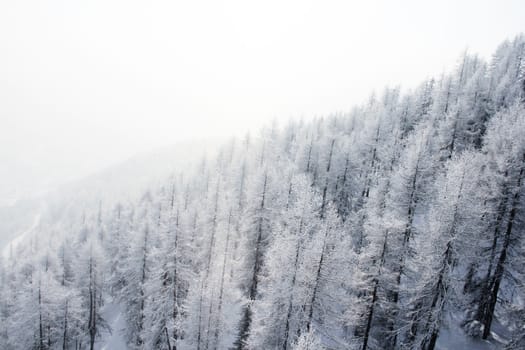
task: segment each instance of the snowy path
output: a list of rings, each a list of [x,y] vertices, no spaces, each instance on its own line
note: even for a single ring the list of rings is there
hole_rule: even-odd
[[[123,317],[120,305],[113,303],[109,303],[104,306],[103,315],[104,318],[112,328],[112,334],[106,333],[102,335],[102,339],[98,341],[94,348],[97,350],[127,350],[126,342],[122,333],[126,326],[125,321]]]

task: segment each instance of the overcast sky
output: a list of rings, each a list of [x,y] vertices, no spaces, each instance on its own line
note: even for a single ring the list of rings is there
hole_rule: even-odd
[[[386,84],[411,88],[428,76],[453,68],[459,55],[466,49],[488,57],[501,41],[525,30],[525,0],[377,1],[273,1],[236,1],[88,0],[0,0],[0,194],[41,188],[87,174],[137,153],[194,138],[240,134],[276,119],[281,120],[347,111],[356,103],[360,103],[375,89],[380,92]]]

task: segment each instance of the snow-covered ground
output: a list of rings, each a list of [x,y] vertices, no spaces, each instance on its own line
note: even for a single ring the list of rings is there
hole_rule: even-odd
[[[494,350],[498,348],[493,344],[488,341],[475,340],[465,335],[459,327],[455,329],[443,329],[440,334],[436,348],[438,350],[454,350],[459,349],[482,350]]]
[[[111,328],[111,333],[105,333],[102,335],[102,339],[97,342],[95,346],[95,350],[126,350],[127,348],[123,333],[126,327],[125,321],[123,317],[122,310],[119,304],[112,302],[105,305],[103,309],[103,318],[107,321]]]
[[[494,341],[474,339],[466,335],[462,328],[458,325],[461,321],[460,314],[456,312],[452,314],[448,313],[447,316],[447,321],[448,327],[443,327],[440,331],[436,346],[436,350],[454,350],[458,349],[481,350],[494,350],[499,348]],[[492,335],[497,337],[496,333],[492,331]]]

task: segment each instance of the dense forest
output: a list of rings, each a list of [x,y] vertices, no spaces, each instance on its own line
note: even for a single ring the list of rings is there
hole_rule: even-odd
[[[390,87],[349,112],[306,121],[291,121],[286,125],[270,125],[256,135],[230,141],[212,156],[174,174],[161,187],[148,190],[138,201],[85,206],[75,201],[50,214],[0,262],[0,349],[94,349],[105,335],[123,330],[111,328],[103,310],[110,304],[119,305],[126,325],[123,336],[129,349],[196,350],[235,349],[445,349],[454,337],[480,348],[525,349],[525,36],[501,44],[489,62],[465,52],[453,72],[424,81],[416,90],[404,93]]]

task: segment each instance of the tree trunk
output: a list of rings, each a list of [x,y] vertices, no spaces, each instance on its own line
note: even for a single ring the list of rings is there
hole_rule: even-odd
[[[488,308],[482,323],[484,327],[482,338],[487,339],[490,334],[491,327],[500,286],[505,270],[505,264],[511,239],[513,226],[518,205],[519,205],[520,199],[521,182],[525,168],[523,165],[518,176],[516,189],[514,195],[511,209],[506,227],[503,246],[498,260],[492,283],[492,287],[490,293]],[[523,156],[523,162],[525,162],[525,153]]]
[[[415,199],[420,158],[422,157],[419,153],[412,179],[409,200],[409,204],[407,214],[407,223],[403,235],[403,241],[400,254],[399,262],[399,266],[396,277],[396,285],[391,297],[391,301],[395,308],[397,308],[399,297],[399,288],[401,284],[401,280],[404,270],[405,258],[412,232],[412,227],[414,215],[416,207],[416,203]],[[389,324],[389,333],[392,334],[391,343],[392,347],[395,347],[397,342],[397,334],[394,329],[395,325],[394,321]],[[393,318],[397,315],[397,310],[395,309]]]
[[[362,350],[366,350],[368,345],[369,337],[374,313],[375,305],[377,301],[377,293],[379,282],[379,278],[382,274],[382,270],[385,260],[385,256],[387,247],[388,237],[388,231],[386,231],[385,234],[381,256],[380,264],[378,272],[374,280],[374,286],[373,290],[371,303],[369,309],[365,331],[363,338],[363,343]]]
[[[299,258],[300,248],[300,242],[299,240],[301,235],[303,224],[303,220],[301,217],[298,234],[298,240],[296,248],[296,252],[293,272],[292,283],[289,300],[288,306],[287,315],[285,326],[285,333],[284,337],[283,350],[287,350],[288,346],[289,335],[290,321],[293,305],[293,293],[295,288],[297,271],[297,266]]]
[[[38,294],[39,316],[39,349],[42,350],[44,349],[43,337],[44,337],[43,333],[43,329],[42,310],[41,291],[41,282],[39,279]]]
[[[266,188],[267,184],[267,173],[265,173],[264,180],[261,203],[260,207],[261,213],[259,217],[257,232],[257,236],[255,248],[255,258],[251,283],[249,290],[249,297],[250,303],[256,299],[257,295],[259,276],[263,261],[262,236],[263,232],[262,221],[262,211],[265,205]],[[235,344],[236,349],[242,350],[246,348],[246,341],[249,335],[252,317],[251,303],[245,307],[245,310],[241,322],[239,336]]]
[[[68,325],[68,301],[66,298],[65,309],[64,322],[63,341],[63,350],[67,350],[68,346],[68,337],[67,333]]]
[[[308,314],[306,329],[308,331],[310,331],[313,317],[314,307],[316,300],[320,282],[321,274],[326,253],[327,241],[329,231],[328,222],[326,225],[325,233],[323,241],[323,246],[322,248],[316,273],[315,282],[310,303],[310,308]]]
[[[173,322],[176,323],[178,315],[178,269],[177,271],[178,263],[178,246],[179,212],[179,208],[177,208],[176,220],[175,224],[174,237],[174,257],[173,280],[173,310],[172,314]],[[175,326],[173,333],[174,342],[172,350],[177,350],[178,331]],[[169,342],[169,336],[168,339]]]
[[[228,220],[227,231],[223,261],[221,276],[219,296],[218,300],[217,317],[214,335],[214,349],[217,349],[217,346],[221,329],[220,330],[221,324],[221,317],[223,301],[224,286],[226,270],[226,265],[229,247],[230,235],[230,231],[232,215],[232,210],[230,209]]]
[[[210,245],[208,250],[207,257],[206,267],[204,273],[203,279],[201,285],[201,289],[199,305],[198,331],[197,342],[197,350],[200,350],[201,346],[200,344],[203,336],[203,330],[201,330],[202,318],[202,312],[204,297],[204,292],[207,287],[207,284],[210,271],[213,252],[214,247],[215,243],[215,237],[217,225],[218,205],[219,192],[220,184],[220,180],[217,184],[215,200],[214,211],[214,215],[212,219],[212,228]],[[206,335],[210,334],[209,333],[210,319],[211,315],[212,301],[210,300],[209,310],[208,315],[208,326],[206,330]],[[209,339],[207,335],[206,340],[205,349],[207,349]]]

